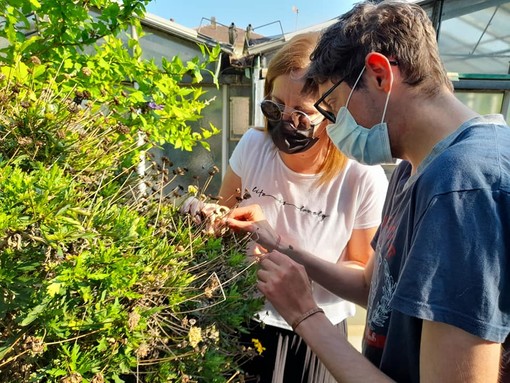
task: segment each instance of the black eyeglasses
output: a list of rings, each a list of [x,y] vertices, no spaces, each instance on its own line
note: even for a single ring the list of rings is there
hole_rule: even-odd
[[[318,101],[314,103],[314,107],[328,120],[333,123],[337,122],[336,121],[336,115],[331,111],[321,106],[321,105],[330,94],[344,81],[346,77],[344,77],[336,83],[321,96]]]
[[[336,115],[329,109],[329,105],[325,107],[322,107],[321,104],[324,103],[327,105],[327,103],[325,103],[325,99],[345,80],[347,75],[340,80],[336,83],[321,96],[318,101],[314,103],[314,107],[328,120],[333,123],[337,122],[336,121]],[[389,60],[390,65],[394,66],[398,66],[398,61],[393,60]]]
[[[293,109],[285,112],[286,106],[275,102],[271,100],[263,100],[260,105],[263,115],[270,121],[280,121],[286,114],[290,116],[290,120],[294,128],[302,134],[308,137],[312,136],[314,128],[322,122],[324,118],[319,115],[320,121],[314,123],[307,114],[301,111]]]

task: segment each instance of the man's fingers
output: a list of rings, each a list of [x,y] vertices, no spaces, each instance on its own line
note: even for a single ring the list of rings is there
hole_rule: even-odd
[[[250,222],[241,220],[233,219],[229,217],[229,218],[226,219],[226,224],[231,228],[237,230],[247,231],[250,232],[252,227],[252,223]]]
[[[266,283],[271,279],[272,275],[272,271],[262,266],[262,264],[266,262],[266,260],[262,257],[259,264],[259,268],[257,271],[257,279],[262,282]],[[267,262],[266,265],[267,267]]]
[[[255,221],[264,220],[265,217],[259,205],[255,204],[254,205],[250,205],[236,208],[231,211],[229,217],[240,221]]]

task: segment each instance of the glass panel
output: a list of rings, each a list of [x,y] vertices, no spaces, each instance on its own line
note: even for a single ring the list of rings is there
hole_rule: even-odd
[[[189,169],[184,176],[179,176],[172,182],[165,187],[165,192],[169,193],[175,188],[181,186],[186,193],[188,185],[195,185],[203,188],[210,177],[209,172],[214,165],[221,169],[221,161],[222,145],[221,132],[207,140],[210,145],[210,151],[206,150],[199,144],[193,148],[192,152],[183,151],[175,148],[169,144],[164,145],[163,150],[158,150],[154,152],[156,159],[163,155],[170,159],[173,163],[173,167],[170,171],[170,179],[173,176],[172,171],[178,167]],[[204,109],[202,113],[203,118],[197,121],[188,123],[194,131],[200,131],[200,126],[209,129],[210,122],[217,128],[221,129],[222,125],[222,113],[221,90],[214,87],[208,87],[202,86],[207,93],[201,98],[212,99],[217,99]],[[218,195],[222,174],[216,173],[209,182],[209,186],[205,189],[205,194]]]
[[[145,26],[143,27],[145,35],[139,39],[140,44],[143,50],[142,57],[145,59],[154,59],[158,66],[161,62],[161,58],[164,57],[169,61],[177,54],[184,63],[191,60],[195,57],[201,57],[200,49],[196,43],[188,42],[169,33],[160,32],[156,29]]]
[[[502,104],[503,98],[503,93],[480,93],[470,92],[456,91],[455,94],[458,99],[475,111],[482,115],[489,114],[501,113]]]
[[[166,33],[145,25],[143,28],[145,34],[138,40],[142,49],[142,58],[150,60],[153,59],[156,64],[160,65],[163,57],[168,61],[172,60],[174,56],[178,55],[182,62],[185,63],[196,58],[203,62],[203,57],[198,43],[186,40],[170,32]],[[203,71],[204,80],[202,84],[205,82],[212,83],[212,76]],[[216,68],[216,63],[211,63],[208,68],[211,72],[215,72]],[[190,80],[187,76],[183,78],[183,83],[189,83]]]
[[[440,53],[448,72],[466,73],[509,74],[510,48],[510,30],[508,26],[510,22],[510,1],[506,0],[492,1],[468,0],[445,1],[442,16],[442,22],[440,27],[439,42]]]
[[[503,99],[503,105],[502,107],[503,111],[502,111],[504,116],[505,116],[507,124],[510,126],[510,91],[506,91],[504,96]]]

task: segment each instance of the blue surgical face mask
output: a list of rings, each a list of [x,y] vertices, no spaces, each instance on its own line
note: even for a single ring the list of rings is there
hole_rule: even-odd
[[[390,95],[390,91],[388,93],[381,122],[368,129],[358,124],[347,108],[349,102],[354,90],[360,79],[364,71],[364,67],[357,79],[349,95],[346,105],[340,108],[335,123],[328,125],[327,132],[330,138],[340,151],[350,158],[355,160],[363,164],[372,165],[396,162],[392,156],[387,127],[384,119]]]

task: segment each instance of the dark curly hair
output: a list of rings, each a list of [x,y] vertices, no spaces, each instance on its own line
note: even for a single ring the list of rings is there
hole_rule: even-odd
[[[333,81],[343,78],[352,87],[357,77],[365,64],[365,56],[371,52],[378,52],[397,62],[405,83],[414,87],[420,87],[420,91],[430,95],[435,94],[440,87],[445,85],[453,91],[453,87],[441,60],[438,49],[435,30],[427,14],[420,6],[410,3],[386,1],[381,3],[367,1],[355,5],[350,11],[339,17],[338,21],[323,32],[316,47],[311,56],[312,61],[307,74],[308,89],[314,89],[313,84],[320,84],[329,79]],[[361,79],[358,86],[364,86]]]

